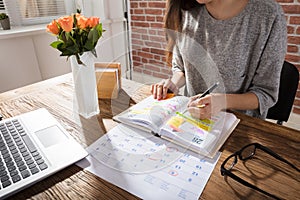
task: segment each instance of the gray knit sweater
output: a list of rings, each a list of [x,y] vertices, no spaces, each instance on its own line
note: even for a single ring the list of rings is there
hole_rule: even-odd
[[[280,76],[281,71],[286,51],[286,42],[287,34],[285,17],[280,5],[273,0],[250,0],[243,11],[233,18],[226,20],[217,20],[210,15],[203,5],[188,11],[183,11],[183,29],[182,34],[178,34],[177,42],[174,48],[172,66],[173,72],[180,71],[184,71],[186,80],[185,95],[192,96],[201,93],[218,80],[221,84],[214,92],[231,93],[241,93],[252,92],[257,95],[259,102],[259,110],[253,110],[241,111],[249,115],[265,119],[268,108],[275,104],[277,100]]]

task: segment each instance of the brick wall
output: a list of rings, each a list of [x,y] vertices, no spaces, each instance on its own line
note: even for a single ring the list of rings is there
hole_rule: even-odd
[[[130,0],[130,10],[131,32],[132,30],[131,38],[133,62],[133,67],[134,71],[160,78],[167,78],[170,76],[171,72],[170,68],[166,65],[164,52],[165,46],[165,37],[163,29],[163,18],[165,11],[166,0]],[[276,0],[281,4],[286,15],[288,32],[288,50],[286,56],[286,60],[296,65],[300,72],[300,0]],[[300,82],[298,88],[293,110],[294,113],[300,114]]]
[[[170,67],[167,67],[165,61],[165,34],[163,30],[163,19],[165,11],[165,0],[159,0],[155,1],[147,0],[130,0],[130,6],[131,34],[132,53],[133,61],[133,67],[134,71],[157,77],[162,78],[168,78],[171,73]]]
[[[283,9],[286,15],[287,22],[288,36],[288,48],[286,56],[286,60],[296,65],[299,71],[300,71],[300,0],[277,0],[282,6]],[[294,103],[293,112],[299,114],[300,114],[300,84],[299,82],[298,89]]]

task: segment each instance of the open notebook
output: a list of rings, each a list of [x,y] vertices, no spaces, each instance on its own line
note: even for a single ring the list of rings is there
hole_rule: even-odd
[[[193,118],[187,110],[186,110],[189,98],[184,96],[170,96],[169,98],[162,100],[157,100],[152,97],[154,96],[149,96],[149,97],[136,104],[113,118],[115,120],[122,123],[142,130],[151,132],[155,135],[200,154],[208,157],[213,158],[240,121],[233,113],[225,112],[221,112],[209,119],[201,120]]]
[[[86,151],[74,140],[54,118],[46,109],[40,109],[1,121],[0,122],[0,199],[3,199],[15,193],[68,166],[74,163],[88,155]]]

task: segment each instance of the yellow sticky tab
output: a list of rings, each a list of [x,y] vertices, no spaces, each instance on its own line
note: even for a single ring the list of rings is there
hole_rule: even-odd
[[[167,123],[171,128],[177,131],[180,131],[179,127],[184,121],[184,119],[180,117],[175,116],[171,118]]]

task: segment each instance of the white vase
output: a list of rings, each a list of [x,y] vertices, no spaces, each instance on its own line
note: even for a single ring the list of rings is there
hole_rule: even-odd
[[[90,52],[85,52],[79,59],[85,64],[78,64],[75,56],[71,56],[70,58],[73,77],[75,95],[74,93],[73,97],[73,110],[85,118],[89,118],[97,114],[100,112],[99,108],[96,82],[94,62],[94,55]]]

